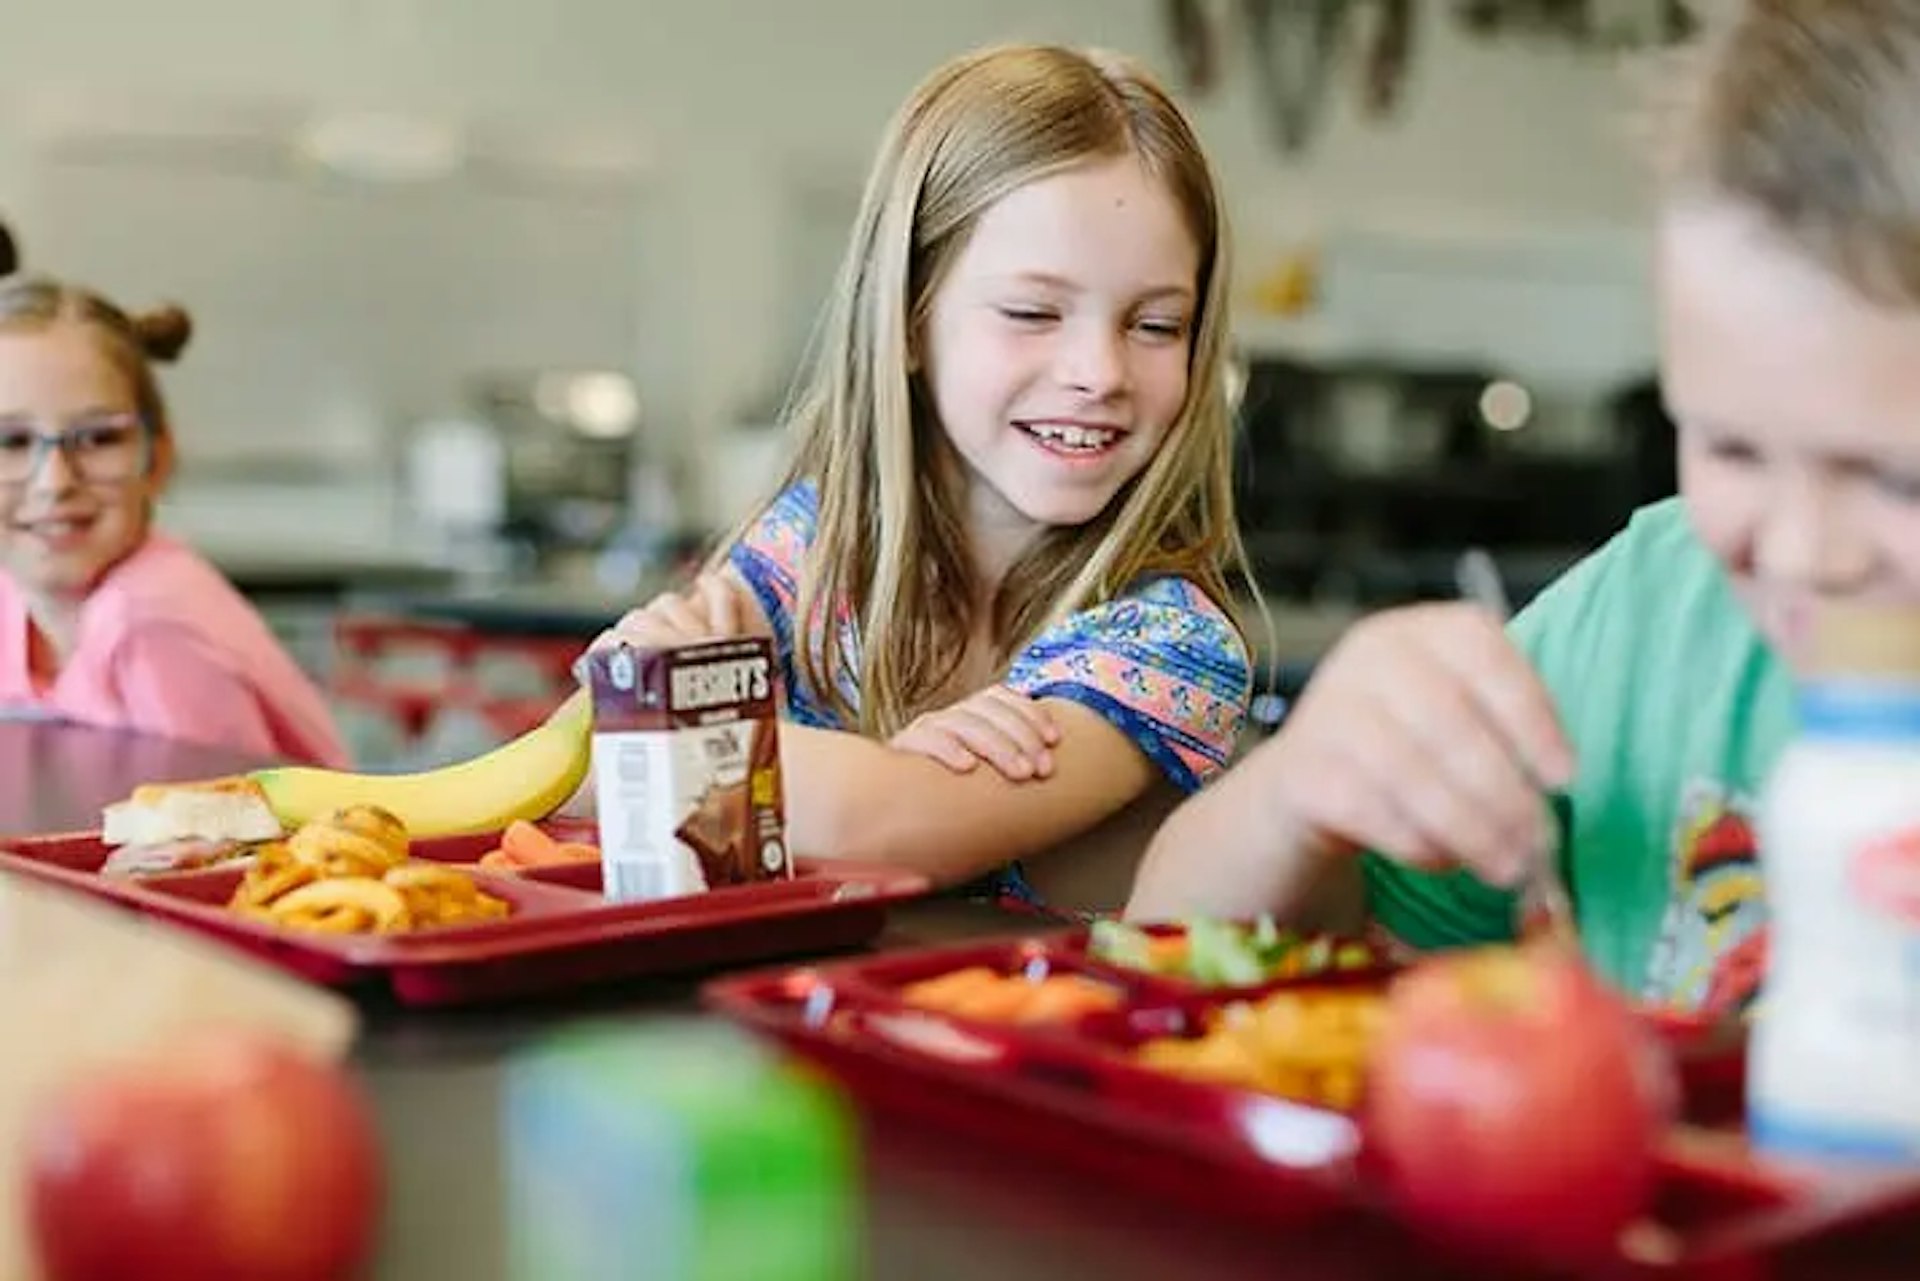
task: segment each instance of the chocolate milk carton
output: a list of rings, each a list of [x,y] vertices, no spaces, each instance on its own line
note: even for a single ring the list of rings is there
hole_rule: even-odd
[[[770,640],[750,638],[657,649],[618,648],[589,656],[588,668],[594,708],[592,755],[606,897],[622,901],[651,900],[792,875],[785,842],[778,751],[775,658]]]

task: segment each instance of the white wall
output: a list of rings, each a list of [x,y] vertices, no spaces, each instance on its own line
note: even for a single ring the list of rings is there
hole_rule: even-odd
[[[942,4],[883,0],[383,0],[14,0],[0,69],[0,203],[41,265],[86,274],[90,264],[49,261],[34,248],[59,242],[46,182],[37,182],[23,134],[49,97],[221,96],[267,117],[309,104],[399,106],[558,133],[582,128],[634,140],[650,159],[637,233],[639,339],[631,357],[655,416],[684,442],[706,438],[767,403],[785,381],[796,314],[791,282],[818,274],[813,264],[796,265],[796,192],[852,187],[887,116],[916,79],[945,55],[988,40],[1027,37],[1110,44],[1170,67],[1157,0],[946,0]],[[1442,240],[1541,235],[1556,253],[1636,298],[1637,167],[1620,127],[1626,102],[1618,72],[1593,55],[1470,45],[1442,15],[1444,0],[1425,0],[1401,119],[1384,127],[1357,120],[1358,66],[1343,73],[1323,140],[1301,161],[1281,158],[1257,115],[1245,53],[1229,52],[1226,85],[1194,110],[1228,188],[1248,276],[1298,239],[1356,226]],[[1523,318],[1536,360],[1590,341],[1555,296]],[[1413,280],[1412,299],[1373,312],[1425,317],[1422,342],[1450,334],[1460,306]],[[1611,324],[1606,366],[1629,363],[1644,333],[1628,303]],[[1496,339],[1510,327],[1473,308]]]

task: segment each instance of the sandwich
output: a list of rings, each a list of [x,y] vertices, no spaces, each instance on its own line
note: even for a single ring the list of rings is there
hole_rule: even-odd
[[[258,783],[241,776],[203,782],[142,785],[127,799],[104,808],[101,838],[113,848],[100,871],[105,875],[134,876],[199,869],[246,860],[260,843],[282,839],[284,832]]]

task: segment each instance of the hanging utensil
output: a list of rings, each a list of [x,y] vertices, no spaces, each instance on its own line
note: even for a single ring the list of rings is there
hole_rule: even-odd
[[[1402,96],[1410,60],[1414,21],[1413,0],[1377,0],[1375,22],[1363,66],[1363,110],[1370,119],[1383,119],[1393,114]]]
[[[1256,59],[1257,79],[1283,151],[1296,154],[1310,141],[1320,115],[1345,24],[1349,0],[1241,0],[1250,42]]]
[[[1163,14],[1181,79],[1191,94],[1204,95],[1213,89],[1218,77],[1217,45],[1213,25],[1204,0],[1163,0]]]
[[[1501,0],[1456,0],[1454,8],[1457,19],[1473,36],[1486,37],[1495,35],[1512,23],[1512,15],[1508,4]]]
[[[1663,33],[1664,41],[1670,43],[1690,39],[1698,30],[1698,16],[1692,5],[1685,0],[1666,0],[1666,21]]]

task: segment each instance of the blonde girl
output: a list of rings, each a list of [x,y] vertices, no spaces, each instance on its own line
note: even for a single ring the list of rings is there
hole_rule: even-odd
[[[1229,573],[1244,566],[1231,499],[1229,411],[1222,392],[1228,251],[1216,184],[1187,121],[1155,80],[1126,59],[1053,47],[1015,46],[972,52],[936,70],[909,98],[882,141],[808,377],[789,418],[798,448],[777,494],[739,530],[697,583],[631,614],[595,644],[672,642],[764,630],[776,639],[786,680],[782,745],[792,836],[797,853],[874,858],[920,868],[947,885],[990,874],[998,888],[1027,897],[1116,903],[1125,879],[1103,891],[1048,883],[1053,857],[1021,865],[1141,806],[1195,790],[1225,765],[1242,725],[1251,685],[1249,654],[1233,613]]]

